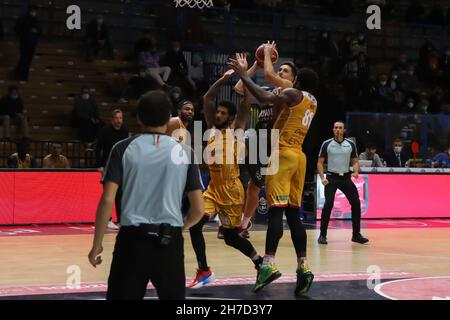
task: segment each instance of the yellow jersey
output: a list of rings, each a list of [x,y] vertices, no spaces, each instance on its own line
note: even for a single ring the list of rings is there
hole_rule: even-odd
[[[211,179],[206,192],[205,196],[209,197],[219,204],[224,205],[231,205],[244,203],[244,192],[242,184],[239,179],[238,148],[238,143],[231,130],[221,129],[219,139],[215,133],[220,129],[212,129],[211,134],[208,140],[207,147],[209,157],[208,162],[209,174]]]
[[[298,104],[292,107],[285,106],[280,112],[273,128],[279,130],[279,149],[288,148],[294,150],[300,151],[305,138],[317,109],[317,101],[313,95],[305,91],[302,91],[303,95],[302,101]]]

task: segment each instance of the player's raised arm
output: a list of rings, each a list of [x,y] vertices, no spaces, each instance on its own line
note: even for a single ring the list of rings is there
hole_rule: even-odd
[[[229,70],[212,85],[203,97],[203,106],[205,119],[208,127],[209,128],[213,127],[215,120],[216,111],[215,100],[218,94],[220,87],[226,83],[234,74],[233,70]]]
[[[264,44],[264,79],[274,84],[275,86],[283,88],[291,88],[293,85],[293,83],[287,79],[284,79],[277,74],[274,68],[272,60],[272,52],[276,49],[276,45],[274,41],[272,43],[268,42],[269,43]]]
[[[238,108],[237,112],[236,117],[232,125],[232,128],[237,129],[241,129],[245,130],[246,123],[250,112],[251,99],[252,97],[245,85],[243,88],[244,92],[244,97]]]

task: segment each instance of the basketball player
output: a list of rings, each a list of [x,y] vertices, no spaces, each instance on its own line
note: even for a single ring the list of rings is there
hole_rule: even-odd
[[[177,117],[171,117],[168,124],[167,131],[167,135],[171,135],[177,130],[176,134],[179,134],[173,138],[177,139],[180,143],[186,143],[186,131],[188,127],[192,121],[194,116],[194,106],[192,102],[188,100],[184,100],[179,103],[177,107],[178,115]]]
[[[248,231],[251,227],[251,219],[258,205],[258,198],[260,190],[264,185],[264,178],[261,174],[261,169],[262,165],[259,161],[255,164],[250,164],[247,156],[245,164],[251,178],[246,191],[246,200],[244,208],[244,213],[241,226],[242,230],[241,235],[247,238],[249,237]],[[270,53],[276,46],[275,42],[264,44],[264,75],[265,79],[275,85],[275,90],[280,90],[286,88],[292,88],[294,82],[297,75],[297,70],[293,62],[286,62],[281,64],[277,72],[275,72]],[[272,105],[260,105],[260,110],[255,128],[257,141],[260,143],[259,134],[265,134],[267,145],[266,149],[269,153],[271,149],[270,142],[270,133],[277,116]],[[247,73],[251,77],[255,74],[260,65],[256,59],[254,63]],[[243,83],[240,79],[234,88],[236,92],[242,94],[243,90]],[[246,137],[246,143],[248,149],[248,137]],[[263,146],[258,145],[257,150]],[[260,129],[265,130],[260,133]]]
[[[214,275],[206,264],[205,243],[202,231],[204,223],[208,221],[210,216],[218,214],[222,224],[224,240],[226,244],[240,251],[252,260],[257,269],[262,262],[262,258],[248,240],[240,236],[241,215],[244,203],[244,189],[239,177],[238,152],[238,142],[230,129],[244,129],[249,112],[250,98],[248,94],[244,93],[244,99],[238,110],[232,102],[222,101],[215,107],[215,100],[220,88],[234,73],[230,70],[212,85],[204,97],[204,113],[209,132],[208,146],[211,156],[215,156],[214,160],[209,163],[210,182],[207,189],[203,195],[205,203],[205,217],[195,226],[191,228],[191,236],[193,240],[194,247],[197,257],[203,257],[204,261],[198,260],[199,266],[196,278],[190,287],[197,288],[207,284]],[[237,54],[235,58],[246,66],[246,56]],[[233,150],[231,159],[227,159],[227,153]],[[233,162],[227,164],[227,160]]]
[[[285,213],[291,233],[291,237],[296,251],[298,264],[297,269],[297,281],[295,291],[295,295],[302,295],[308,292],[313,280],[314,276],[307,266],[306,255],[307,240],[306,231],[298,216],[298,209],[301,205],[301,200],[306,170],[306,158],[302,150],[302,144],[317,108],[316,99],[309,93],[317,87],[318,77],[316,73],[310,69],[304,68],[300,69],[297,78],[296,84],[301,90],[294,88],[283,89],[279,95],[266,91],[254,83],[247,74],[245,65],[238,60],[230,59],[229,65],[241,78],[251,93],[263,104],[272,104],[279,113],[273,129],[280,129],[279,147],[273,148],[269,164],[269,170],[275,164],[274,159],[279,158],[278,172],[266,176],[266,192],[269,209],[269,219],[266,239],[265,254],[262,265],[258,272],[258,276],[254,289],[255,293],[282,275],[275,266],[275,256],[279,241],[283,233],[283,212]]]

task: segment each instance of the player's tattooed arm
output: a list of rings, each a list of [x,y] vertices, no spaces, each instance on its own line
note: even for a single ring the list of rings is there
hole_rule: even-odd
[[[215,100],[217,96],[221,86],[225,84],[228,80],[234,73],[232,70],[229,70],[211,86],[207,92],[203,97],[203,107],[205,119],[207,124],[208,128],[211,128],[214,124],[216,111]]]

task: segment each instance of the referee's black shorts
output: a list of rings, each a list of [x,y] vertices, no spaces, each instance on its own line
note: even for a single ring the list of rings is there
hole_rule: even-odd
[[[107,300],[141,300],[145,295],[148,282],[151,281],[157,292],[160,299],[180,300],[185,299],[185,277],[184,254],[184,246],[181,228],[173,228],[171,234],[172,238],[170,244],[163,246],[158,238],[145,236],[139,229],[139,227],[129,226],[122,226],[118,234],[114,248],[113,257],[110,274],[108,281]]]

